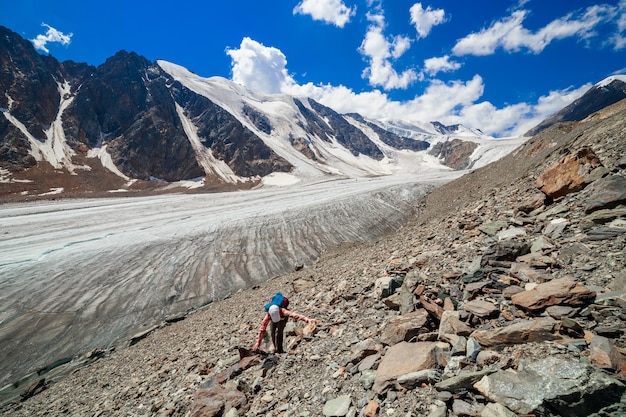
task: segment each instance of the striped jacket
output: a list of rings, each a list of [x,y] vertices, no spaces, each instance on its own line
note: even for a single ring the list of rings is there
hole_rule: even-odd
[[[309,323],[313,320],[307,317],[283,308],[280,308],[280,312],[281,320],[285,320],[291,317],[296,321],[300,320],[306,323]],[[263,319],[260,327],[258,333],[257,341],[254,348],[258,348],[261,344],[263,335],[267,327],[271,320],[270,314],[267,312]]]

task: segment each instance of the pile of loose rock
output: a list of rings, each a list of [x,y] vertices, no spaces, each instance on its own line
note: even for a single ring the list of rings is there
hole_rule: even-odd
[[[614,416],[626,415],[626,165],[626,115],[623,111],[606,116],[609,123],[591,122],[575,127],[556,127],[529,142],[514,155],[436,190],[424,203],[417,220],[389,238],[328,253],[317,264],[242,292],[152,332],[133,346],[120,349],[55,384],[38,386],[42,392],[5,409],[8,415],[46,415],[269,416]],[[286,328],[288,354],[250,353],[267,298],[279,290],[289,295],[293,310],[318,320],[317,327],[290,322]],[[267,339],[261,348],[269,352],[272,345]]]

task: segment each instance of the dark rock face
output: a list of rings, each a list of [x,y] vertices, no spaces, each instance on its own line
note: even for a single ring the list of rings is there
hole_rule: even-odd
[[[60,63],[51,57],[39,55],[30,42],[0,26],[0,87],[7,93],[0,98],[0,111],[8,112],[26,127],[30,135],[43,142],[47,139],[45,132],[57,116],[61,100],[58,83],[68,82],[72,101],[61,117],[66,141],[78,154],[85,154],[89,149],[106,145],[114,163],[122,173],[132,178],[147,180],[153,178],[171,181],[201,177],[205,174],[187,137],[176,108],[177,103],[183,107],[188,116],[194,118],[201,140],[212,152],[216,158],[224,160],[238,176],[266,175],[275,171],[288,171],[293,167],[273,152],[253,133],[226,111],[209,100],[190,91],[175,81],[156,64],[132,52],[120,51],[97,68],[69,61]],[[5,117],[0,117],[0,164],[14,173],[35,166],[38,162],[29,154],[30,144],[26,136]],[[271,132],[271,124],[266,116],[249,106],[244,112],[254,125],[267,134]]]
[[[323,140],[330,142],[333,137],[341,144],[351,151],[354,156],[361,154],[371,157],[377,160],[381,160],[384,156],[381,150],[361,131],[352,125],[344,118],[333,110],[318,103],[311,99],[308,99],[308,103],[314,111],[312,111],[299,100],[294,100],[300,111],[307,121],[307,125],[305,129]]]
[[[384,156],[382,152],[363,132],[352,125],[343,117],[331,109],[311,99],[308,99],[310,106],[322,117],[327,118],[329,126],[333,129],[331,134],[335,136],[336,140],[350,150],[355,157],[361,154],[371,157],[377,160],[381,160]]]
[[[619,101],[626,98],[626,83],[619,80],[614,80],[607,85],[600,87],[596,86],[592,88],[581,97],[532,129],[527,132],[524,136],[533,136],[551,126],[559,122],[580,121],[595,112]]]
[[[470,162],[469,158],[477,147],[477,143],[468,141],[463,141],[459,139],[454,139],[452,140],[435,144],[429,152],[433,156],[443,159],[444,164],[456,170],[460,170],[469,168]]]
[[[289,172],[293,166],[274,152],[257,136],[229,113],[206,98],[198,95],[181,86],[176,100],[185,108],[186,114],[198,128],[198,135],[206,147],[210,149],[215,157],[226,162],[236,175],[243,176],[267,175],[273,172]],[[253,118],[260,125],[270,129],[268,118],[248,107],[247,115]]]
[[[81,86],[74,101],[64,116],[64,128],[69,144],[81,143],[93,147],[107,144],[114,162],[123,173],[134,178],[147,179],[154,177],[170,181],[199,177],[205,175],[196,161],[194,152],[186,136],[176,112],[175,103],[168,87],[174,82],[160,68],[134,53],[120,51],[97,69]]]
[[[366,121],[360,114],[352,113],[347,115],[360,122],[365,124],[373,130],[378,136],[381,141],[388,145],[400,150],[405,150],[420,151],[428,149],[430,145],[429,143],[425,141],[406,138],[386,130],[373,123]]]
[[[54,78],[63,79],[58,62],[50,57],[43,57],[36,53],[31,43],[5,27],[0,26],[0,89],[3,93],[0,97],[0,108],[3,112],[10,110],[12,115],[24,125],[29,127],[29,132],[38,140],[45,141],[44,127],[50,125],[55,118],[60,97],[57,84]],[[27,153],[30,146],[24,134],[2,117],[0,121],[0,160],[6,161],[4,165],[9,168],[18,169],[33,166],[36,161]]]
[[[272,130],[271,122],[265,115],[248,105],[244,105],[243,112],[256,127],[261,131],[266,134],[270,134]]]

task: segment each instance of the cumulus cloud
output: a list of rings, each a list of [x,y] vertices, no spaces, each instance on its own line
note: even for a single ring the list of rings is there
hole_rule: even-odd
[[[293,13],[296,14],[310,15],[314,20],[318,20],[342,28],[350,21],[351,17],[355,15],[356,11],[356,7],[348,7],[340,0],[303,0],[293,9]]]
[[[254,91],[273,94],[278,93],[310,97],[340,113],[357,112],[364,116],[377,119],[388,118],[399,118],[411,121],[439,121],[446,124],[462,123],[470,127],[479,128],[488,135],[499,136],[516,136],[521,135],[553,113],[569,104],[589,89],[591,85],[554,91],[538,99],[536,103],[516,103],[499,108],[487,101],[480,101],[485,89],[483,78],[477,75],[466,81],[458,80],[447,82],[431,79],[422,93],[409,100],[400,101],[392,99],[388,94],[378,89],[358,93],[343,85],[317,84],[310,83],[299,84],[288,74],[286,57],[279,49],[266,46],[249,38],[244,38],[239,48],[226,50],[232,61],[232,80],[243,85]],[[452,63],[444,57],[442,62]]]
[[[412,40],[408,37],[404,36],[386,37],[383,32],[385,27],[385,19],[381,12],[367,15],[371,24],[368,28],[366,35],[359,48],[359,52],[365,57],[369,65],[363,72],[363,77],[368,79],[370,85],[388,90],[399,88],[404,90],[418,78],[418,73],[412,69],[408,69],[400,73],[395,70],[393,66],[393,61],[398,59],[410,48]]]
[[[444,23],[446,21],[444,9],[439,9],[433,10],[429,5],[425,10],[421,3],[415,3],[410,9],[410,19],[416,30],[420,38],[426,37],[434,26]]]
[[[68,34],[67,35],[50,26],[45,23],[42,23],[42,27],[48,28],[45,34],[40,34],[35,38],[31,40],[35,48],[45,53],[49,53],[47,46],[48,43],[59,43],[63,45],[69,45],[71,41],[72,33]]]
[[[244,37],[238,49],[227,49],[226,52],[231,58],[232,62],[232,80],[247,87],[252,91],[270,94],[276,94],[281,92],[285,88],[294,83],[293,79],[288,73],[286,68],[287,64],[286,56],[279,49],[272,47],[268,47],[248,37]]]
[[[526,10],[515,10],[511,15],[493,23],[487,28],[475,33],[471,33],[457,42],[452,51],[454,55],[474,55],[478,56],[494,54],[498,47],[508,52],[517,52],[524,49],[536,54],[541,52],[553,41],[572,37],[576,37],[581,40],[587,40],[596,35],[595,29],[599,24],[609,21],[615,17],[616,8],[608,5],[595,5],[587,8],[583,11],[578,13],[572,13],[551,22],[542,28],[534,32],[524,27],[523,22],[530,12]]]
[[[536,103],[520,103],[508,105],[497,109],[492,103],[484,101],[463,107],[459,112],[448,119],[448,123],[464,123],[479,128],[489,134],[499,136],[520,136],[537,125],[551,115],[560,110],[581,96],[592,87],[592,84],[586,84],[581,87],[552,91],[538,99]]]
[[[450,61],[450,56],[446,55],[442,57],[435,57],[427,59],[424,62],[423,72],[428,75],[433,76],[440,72],[451,72],[456,70],[460,68],[461,64],[454,61]]]

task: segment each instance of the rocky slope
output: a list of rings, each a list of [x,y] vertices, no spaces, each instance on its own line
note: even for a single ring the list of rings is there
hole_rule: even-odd
[[[618,416],[626,414],[626,334],[626,211],[626,102],[620,102],[579,123],[553,125],[500,161],[474,171],[433,191],[418,208],[419,214],[399,232],[371,244],[346,246],[325,254],[318,263],[246,290],[135,338],[128,345],[104,352],[92,352],[85,360],[100,359],[52,384],[54,371],[36,378],[21,398],[3,406],[3,415],[194,416],[243,415],[292,416],[458,415],[463,416]],[[277,290],[289,296],[293,310],[318,320],[317,326],[289,323],[286,354],[249,354],[262,316],[262,305]]]

